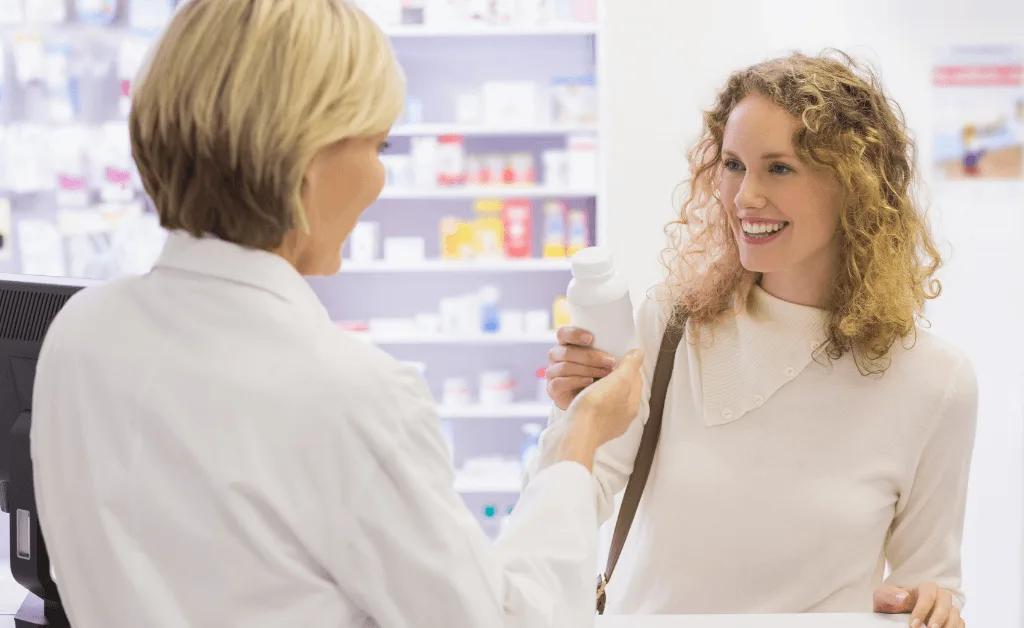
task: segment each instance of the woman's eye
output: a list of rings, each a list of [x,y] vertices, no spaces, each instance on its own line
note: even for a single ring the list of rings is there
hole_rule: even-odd
[[[772,174],[788,174],[793,172],[793,169],[786,165],[781,163],[774,163],[769,169]]]
[[[729,160],[724,161],[724,168],[728,171],[733,171],[733,172],[742,170],[742,164],[735,160]]]
[[[379,153],[383,153],[387,151],[390,147],[389,143],[385,141],[380,144],[378,148]]]

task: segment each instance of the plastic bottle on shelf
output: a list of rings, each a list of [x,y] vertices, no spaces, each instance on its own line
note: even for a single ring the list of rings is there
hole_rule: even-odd
[[[486,536],[492,540],[499,535],[501,527],[501,522],[498,516],[498,510],[496,505],[492,504],[486,504],[482,511],[482,516],[481,525]]]
[[[587,214],[583,209],[573,209],[568,211],[567,224],[567,255],[572,256],[590,245],[589,228],[589,222]]]
[[[589,247],[578,252],[571,259],[573,278],[568,285],[567,298],[572,326],[588,331],[594,335],[593,347],[618,359],[635,345],[635,329],[632,306],[627,281],[616,272],[610,252],[601,247]]]
[[[481,306],[481,332],[489,334],[499,333],[501,324],[500,293],[499,289],[493,285],[483,286],[479,293]]]
[[[550,398],[547,389],[546,371],[548,367],[540,367],[535,373],[537,380],[537,401],[540,403],[550,403]]]
[[[548,258],[566,258],[566,205],[560,201],[548,201],[544,206],[543,257]]]

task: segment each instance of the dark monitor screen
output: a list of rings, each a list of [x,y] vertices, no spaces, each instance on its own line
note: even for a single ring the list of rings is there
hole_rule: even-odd
[[[45,336],[56,315],[73,294],[93,283],[81,280],[10,275],[0,275],[0,509],[9,514],[11,571],[15,579],[31,593],[19,614],[19,625],[61,625],[59,617],[62,612],[56,588],[50,576],[50,562],[38,524],[29,443],[34,378],[38,356]],[[44,623],[34,623],[35,614]]]

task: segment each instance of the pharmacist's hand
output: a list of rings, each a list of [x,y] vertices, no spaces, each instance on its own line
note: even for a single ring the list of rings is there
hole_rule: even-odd
[[[561,327],[557,333],[558,344],[548,352],[550,365],[546,372],[548,394],[559,409],[566,410],[581,391],[598,379],[607,376],[615,365],[614,358],[592,348],[593,335],[586,331],[572,327]]]
[[[901,588],[890,585],[882,585],[874,592],[874,612],[889,614],[909,614],[908,624],[913,628],[965,628],[965,621],[961,618],[959,608],[954,605],[952,595],[949,591],[943,589],[933,582],[929,582],[912,588]]]
[[[633,350],[626,354],[610,374],[602,378],[575,397],[568,409],[575,423],[586,422],[586,427],[593,437],[595,444],[599,446],[624,434],[637,415],[643,386],[641,372],[644,361],[644,353],[639,350]]]

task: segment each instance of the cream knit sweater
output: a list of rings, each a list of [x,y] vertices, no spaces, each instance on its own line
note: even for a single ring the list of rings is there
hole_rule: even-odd
[[[683,344],[677,354],[657,456],[634,524],[608,593],[608,612],[641,614],[846,612],[871,612],[873,589],[881,583],[888,562],[890,583],[907,587],[931,580],[952,591],[962,605],[960,554],[968,476],[976,424],[977,388],[973,368],[961,353],[921,329],[912,348],[893,347],[891,368],[881,377],[861,376],[849,355],[827,367],[814,360],[811,351],[823,341],[822,311],[781,301],[755,287],[744,311],[723,320],[697,344]],[[600,449],[593,473],[601,523],[612,516],[616,496],[625,487],[648,412],[646,392],[640,414],[626,435]],[[649,301],[638,310],[638,334],[647,356],[643,374],[648,392],[666,322],[660,305]],[[548,465],[569,419],[556,409],[541,442],[540,467]]]

